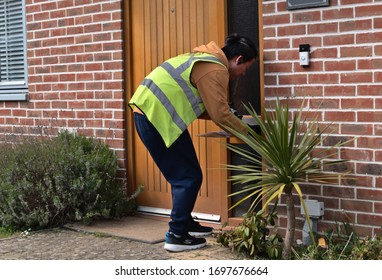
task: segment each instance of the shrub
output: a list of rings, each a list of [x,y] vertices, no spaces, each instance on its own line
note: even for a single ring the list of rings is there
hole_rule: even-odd
[[[242,223],[233,230],[224,232],[218,235],[217,241],[227,247],[232,247],[232,250],[237,252],[242,253],[251,258],[259,257],[269,259],[281,259],[282,243],[282,239],[280,235],[276,233],[271,235],[268,226],[270,225],[274,227],[277,216],[275,212],[271,212],[265,215],[260,211],[258,212],[247,212],[243,217]]]
[[[12,234],[15,232],[10,228],[4,227],[0,227],[0,239],[2,238],[6,238],[12,236]]]
[[[374,238],[370,238],[368,237],[364,239],[358,241],[357,246],[353,246],[349,259],[356,260],[382,260],[382,238],[379,236],[374,236]]]
[[[346,221],[341,224],[336,223],[336,229],[329,229],[324,235],[319,238],[319,246],[297,246],[294,249],[294,259],[319,260],[382,260],[382,241],[381,237],[376,235],[372,238],[368,237],[363,238],[359,237],[352,225]]]
[[[96,215],[107,217],[121,216],[128,211],[132,204],[126,198],[123,193],[121,181],[116,178],[118,167],[116,155],[104,144],[97,140],[63,131],[56,137],[43,140],[39,138],[25,138],[18,144],[5,143],[0,145],[0,227],[11,227],[15,229],[38,229],[58,226],[72,220],[80,220],[88,221]]]

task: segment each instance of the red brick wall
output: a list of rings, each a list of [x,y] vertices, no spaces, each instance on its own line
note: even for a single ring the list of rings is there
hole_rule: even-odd
[[[318,225],[323,229],[345,219],[345,215],[351,217],[360,233],[370,235],[376,233],[382,224],[382,97],[382,29],[381,0],[330,0],[330,7],[286,11],[286,1],[271,1],[263,0],[265,84],[265,100],[273,100],[277,97],[289,97],[297,107],[304,97],[308,102],[308,107],[320,111],[323,124],[333,122],[334,133],[328,138],[327,143],[333,143],[337,140],[357,137],[356,141],[341,149],[341,157],[349,160],[346,168],[352,172],[353,178],[341,181],[339,185],[312,186],[304,189],[308,199],[316,199],[325,202],[325,217]],[[122,171],[126,154],[124,121],[125,107],[123,88],[123,63],[122,0],[26,0],[28,50],[29,102],[0,102],[0,136],[17,133],[36,135],[43,133],[55,134],[61,128],[69,128],[82,134],[94,136],[107,142],[118,153]],[[298,45],[307,43],[311,45],[311,66],[304,68],[298,64]],[[285,214],[279,209],[281,226],[285,226]],[[297,226],[301,229],[303,221]]]
[[[39,0],[26,0],[28,64],[29,80],[29,102],[0,102],[0,134],[17,133],[21,131],[25,134],[37,135],[41,133],[56,134],[59,129],[68,128],[81,134],[96,137],[108,143],[119,155],[122,170],[124,169],[125,145],[123,75],[123,61],[122,0],[61,0],[57,1]]]
[[[318,225],[321,230],[333,226],[335,222],[349,221],[348,216],[354,222],[359,233],[370,236],[378,232],[382,224],[382,69],[382,2],[377,0],[331,0],[329,7],[314,8],[286,11],[286,1],[268,1],[264,0],[262,4],[263,12],[265,84],[265,101],[273,100],[277,97],[290,98],[297,108],[304,97],[307,102],[307,109],[313,109],[319,112],[323,124],[332,123],[334,131],[323,145],[335,143],[339,139],[357,138],[354,142],[341,149],[339,157],[350,160],[344,168],[352,172],[353,177],[332,185],[304,187],[306,198],[325,202],[325,217]],[[299,65],[299,44],[311,44],[311,65],[305,68]],[[286,224],[284,211],[280,209],[280,221],[282,227]],[[298,227],[301,228],[304,221],[300,220]]]

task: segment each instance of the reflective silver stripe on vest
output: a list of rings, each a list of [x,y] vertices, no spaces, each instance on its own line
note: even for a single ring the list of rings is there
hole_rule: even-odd
[[[181,131],[185,131],[187,129],[187,125],[178,114],[168,98],[164,93],[155,83],[155,82],[149,79],[145,78],[142,83],[143,86],[145,86],[151,90],[154,94],[160,101],[162,103],[169,113],[174,123],[178,126]]]
[[[198,104],[202,102],[201,96],[197,97],[193,94],[191,87],[187,83],[182,77],[181,74],[189,68],[195,60],[210,61],[217,62],[221,63],[220,60],[213,56],[204,57],[200,58],[193,56],[191,56],[187,61],[175,68],[168,62],[163,62],[160,66],[169,73],[172,78],[176,81],[182,90],[184,92],[192,107],[196,116],[198,117],[203,113],[200,108]]]
[[[202,103],[202,99],[200,97],[196,97],[192,91],[192,90],[188,85],[186,81],[180,76],[190,65],[189,60],[176,68],[173,67],[170,63],[166,62],[165,62],[159,66],[166,70],[177,83],[180,87],[186,96],[190,103],[196,116],[199,116],[202,112],[198,106],[201,101]]]
[[[200,58],[191,56],[188,60],[176,68],[173,67],[169,62],[165,62],[160,65],[177,83],[182,90],[184,92],[192,107],[196,116],[199,117],[202,113],[202,112],[198,104],[202,102],[201,96],[197,97],[193,94],[191,87],[187,83],[182,77],[181,74],[190,67],[192,63],[196,60],[217,62],[221,63],[220,60],[213,56],[204,57]],[[141,84],[144,86],[148,87],[161,102],[167,110],[172,118],[173,122],[178,126],[181,131],[185,131],[187,129],[187,125],[182,119],[176,111],[174,107],[170,101],[161,89],[152,80],[145,78]]]

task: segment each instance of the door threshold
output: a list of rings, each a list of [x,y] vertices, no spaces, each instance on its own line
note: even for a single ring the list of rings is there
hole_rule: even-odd
[[[137,212],[141,214],[148,214],[157,216],[161,216],[170,217],[171,211],[170,209],[158,208],[154,207],[142,206],[138,206],[137,208]],[[220,215],[192,212],[191,214],[194,219],[198,221],[202,221],[220,223],[221,219]]]

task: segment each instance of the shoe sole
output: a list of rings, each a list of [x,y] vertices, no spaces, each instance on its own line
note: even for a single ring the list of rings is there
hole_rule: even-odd
[[[207,236],[211,235],[212,234],[212,230],[211,232],[188,232],[189,234],[190,235],[194,237]]]
[[[194,245],[186,245],[174,244],[170,244],[166,243],[164,246],[164,250],[165,249],[168,251],[175,252],[179,252],[183,251],[192,250],[198,249],[203,247],[206,246],[207,243],[205,242],[200,244]]]

